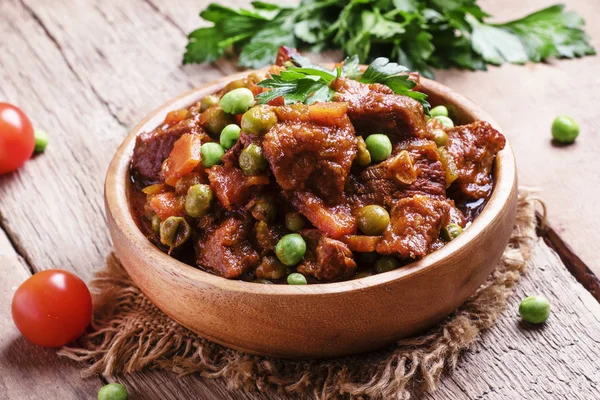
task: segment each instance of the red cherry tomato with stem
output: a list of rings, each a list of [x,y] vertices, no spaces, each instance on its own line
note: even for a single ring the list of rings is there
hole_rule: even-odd
[[[12,303],[12,316],[17,327],[24,337],[35,344],[47,347],[58,347],[70,343],[82,335],[91,321],[92,311],[92,299],[88,288],[80,278],[70,272],[61,270],[46,270],[35,274],[24,282],[16,291]]]
[[[0,102],[0,174],[11,172],[17,169],[21,166],[30,158],[33,153],[35,144],[34,131],[31,122],[22,110],[17,107],[7,103]]]

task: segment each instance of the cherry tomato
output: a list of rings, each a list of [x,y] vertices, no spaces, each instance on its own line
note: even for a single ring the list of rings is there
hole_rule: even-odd
[[[22,110],[10,104],[0,102],[0,174],[8,173],[17,169],[27,161],[33,153],[35,144],[34,131],[31,122]]]
[[[33,343],[47,347],[58,347],[69,343],[81,336],[91,321],[92,311],[92,301],[90,292],[84,282],[77,276],[67,271],[59,270],[46,270],[35,274],[23,283],[16,291],[12,303],[12,316],[17,327],[24,337]]]

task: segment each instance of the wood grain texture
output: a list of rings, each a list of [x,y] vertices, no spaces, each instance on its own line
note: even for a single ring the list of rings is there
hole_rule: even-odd
[[[102,381],[97,377],[86,379],[81,379],[79,366],[74,362],[57,359],[54,350],[41,348],[26,341],[19,333],[12,320],[10,305],[14,292],[22,282],[30,276],[28,267],[12,248],[4,232],[0,229],[0,305],[0,333],[0,400],[25,399],[56,399],[73,400],[93,398],[96,392],[102,385]]]
[[[201,24],[197,13],[210,1],[202,0],[163,1],[159,0],[61,0],[49,1],[1,0],[0,7],[0,98],[21,105],[37,124],[52,134],[47,153],[28,162],[20,171],[0,178],[0,221],[25,260],[16,262],[0,258],[0,271],[9,291],[27,276],[27,263],[37,270],[58,267],[75,271],[88,279],[96,266],[101,265],[110,246],[103,213],[102,184],[111,155],[131,127],[152,109],[182,91],[235,69],[225,62],[214,68],[203,66],[179,66],[186,33]],[[550,210],[550,223],[590,268],[598,274],[594,236],[600,217],[593,205],[599,187],[595,149],[599,148],[598,125],[594,106],[599,102],[598,57],[526,67],[505,66],[482,73],[448,71],[438,74],[440,80],[479,103],[503,126],[516,149],[522,182],[540,187]],[[492,331],[506,332],[483,340],[486,347],[469,354],[452,378],[444,380],[436,398],[481,399],[513,398],[527,392],[516,370],[543,371],[548,380],[537,383],[556,394],[543,393],[542,398],[559,398],[566,391],[575,399],[598,389],[577,370],[555,365],[559,362],[578,360],[586,352],[590,358],[578,362],[586,368],[599,343],[581,340],[564,348],[550,346],[532,354],[533,336],[522,342],[513,314],[507,314]],[[0,398],[38,399],[44,394],[41,381],[50,386],[48,398],[94,398],[98,386],[79,380],[64,359],[55,365],[51,353],[36,354],[37,348],[15,346],[0,350]],[[555,257],[548,260],[543,270],[533,269],[522,282],[543,293],[548,282],[555,282],[556,301],[568,303],[570,326],[563,329],[552,316],[552,334],[562,338],[552,346],[563,345],[600,329],[592,316],[599,315],[585,290],[575,283]],[[183,399],[241,398],[241,393],[225,394],[223,383],[154,372],[122,379],[142,399],[164,399],[166,395]],[[551,120],[557,113],[568,113],[579,120],[583,129],[577,144],[567,148],[553,148],[548,140]],[[525,12],[554,3],[548,0],[536,0],[526,3],[515,0],[482,0],[481,5],[501,19],[520,16]],[[598,49],[598,1],[568,0],[564,2],[588,19],[588,28]],[[11,346],[3,340],[16,338],[6,306],[0,314],[2,333],[1,346]],[[12,254],[11,245],[0,233],[0,254]],[[497,344],[509,354],[484,358]],[[507,347],[514,342],[525,356]],[[227,1],[242,6],[250,1]],[[140,82],[154,82],[148,86],[139,86]],[[551,372],[562,372],[559,380]],[[597,383],[599,377],[586,372]],[[526,396],[535,398],[531,389]]]
[[[540,240],[535,247],[532,260],[525,276],[517,287],[515,295],[510,298],[509,307],[494,327],[484,334],[481,341],[461,359],[457,369],[443,379],[438,392],[423,397],[430,400],[458,400],[481,399],[490,400],[513,399],[529,400],[548,399],[600,399],[600,371],[597,366],[600,355],[600,304],[561,266],[558,256]],[[528,327],[522,323],[518,315],[518,306],[521,298],[542,293],[550,300],[551,314],[547,322],[539,328]]]
[[[440,71],[437,75],[437,79],[460,93],[465,94],[486,110],[502,127],[514,147],[519,168],[520,184],[540,188],[539,196],[548,204],[548,223],[560,236],[572,253],[576,254],[596,275],[600,277],[600,260],[597,256],[596,236],[600,220],[596,199],[600,194],[600,182],[598,150],[600,146],[600,121],[597,116],[597,106],[600,102],[600,55],[576,60],[553,60],[546,64],[530,64],[524,66],[505,65],[499,68],[490,68],[488,72]],[[487,0],[481,2],[483,9],[490,12],[499,21],[511,19],[555,3],[550,0],[533,0],[525,3],[518,0]],[[587,20],[586,28],[597,51],[600,51],[600,1],[568,0],[563,2],[570,9],[575,10]],[[553,119],[560,114],[570,115],[580,124],[581,134],[574,145],[561,147],[552,144],[550,131]]]

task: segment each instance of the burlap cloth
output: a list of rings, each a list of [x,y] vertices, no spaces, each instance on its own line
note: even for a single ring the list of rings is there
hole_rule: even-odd
[[[218,345],[202,338],[176,323],[152,304],[129,277],[114,255],[108,257],[106,267],[97,272],[91,284],[94,294],[95,313],[92,328],[81,339],[76,347],[64,348],[58,354],[84,363],[83,375],[99,374],[110,375],[138,371],[146,368],[163,369],[179,374],[198,373],[205,378],[223,378],[230,387],[264,391],[277,391],[321,399],[341,397],[397,399],[409,399],[417,392],[434,390],[444,370],[454,368],[461,354],[478,340],[482,331],[491,327],[504,309],[516,283],[524,271],[536,235],[535,200],[531,195],[522,191],[520,196],[516,222],[509,244],[495,270],[484,285],[462,306],[443,322],[423,335],[399,341],[396,345],[370,354],[326,361],[292,361],[248,355]]]

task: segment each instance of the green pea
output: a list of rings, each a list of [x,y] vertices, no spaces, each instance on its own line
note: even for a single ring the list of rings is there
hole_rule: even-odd
[[[374,236],[381,235],[389,225],[390,219],[389,213],[382,207],[377,205],[367,205],[358,210],[357,215],[357,221],[358,227],[365,235]]]
[[[559,116],[554,119],[551,132],[554,139],[556,141],[563,144],[569,144],[573,143],[579,134],[580,129],[579,126],[575,120],[568,116]]]
[[[201,147],[201,157],[202,163],[204,167],[209,168],[213,166],[221,163],[221,159],[224,154],[224,149],[220,144],[213,142],[204,143]]]
[[[250,109],[255,103],[254,95],[252,91],[247,88],[237,88],[225,94],[220,100],[219,104],[224,111],[230,114],[239,114],[244,113]]]
[[[441,105],[435,107],[430,110],[430,115],[433,117],[441,116],[448,117],[449,115],[448,108],[442,105]]]
[[[160,233],[160,227],[161,221],[160,217],[157,216],[159,215],[154,215],[151,220],[151,222],[152,230],[156,233]]]
[[[253,107],[242,116],[241,125],[242,131],[246,133],[258,136],[266,134],[277,122],[277,117],[270,107],[265,105],[261,105]]]
[[[208,184],[197,184],[192,186],[188,189],[185,201],[185,212],[191,217],[196,218],[200,218],[207,214],[213,199],[213,192]]]
[[[44,131],[36,129],[34,133],[34,137],[35,143],[34,152],[36,153],[40,153],[44,151],[47,146],[49,141],[49,137],[47,133]]]
[[[235,116],[226,113],[219,107],[212,107],[203,112],[201,117],[202,125],[209,134],[212,137],[216,138],[222,131],[227,125],[235,123]]]
[[[370,154],[372,161],[377,162],[382,161],[386,159],[391,155],[392,149],[392,145],[390,139],[386,135],[382,134],[374,134],[367,137],[365,141],[367,149]]]
[[[437,121],[441,123],[444,127],[449,128],[453,128],[454,126],[454,124],[452,120],[446,116],[437,116],[435,117],[434,117]]]
[[[224,149],[228,149],[232,148],[239,138],[241,129],[238,125],[234,124],[229,124],[221,131],[220,138],[220,144]]]
[[[202,112],[219,103],[219,99],[218,96],[214,95],[207,95],[201,99],[201,107],[200,109]]]
[[[446,132],[442,129],[435,129],[433,133],[434,134],[434,138],[433,139],[436,144],[438,147],[442,147],[446,145],[448,141],[448,136]]]
[[[296,232],[304,228],[305,222],[304,218],[300,213],[296,212],[291,212],[286,214],[285,219],[285,224],[288,230],[293,231],[291,232]]]
[[[257,175],[263,172],[267,169],[267,162],[263,155],[262,148],[254,144],[250,144],[249,146],[243,149],[239,157],[238,161],[241,169],[248,175]]]
[[[375,269],[377,273],[381,273],[391,271],[396,269],[400,267],[400,262],[395,258],[391,256],[382,256],[382,257],[378,259],[375,263]]]
[[[357,153],[355,161],[359,166],[364,167],[368,166],[371,162],[371,155],[367,149],[367,146],[364,140],[361,136],[357,136]]]
[[[306,250],[306,244],[302,236],[296,233],[292,233],[283,236],[276,245],[275,252],[279,260],[284,264],[288,266],[292,266],[298,264],[304,257]]]
[[[172,248],[178,247],[185,243],[191,237],[191,227],[183,217],[179,217],[171,216],[161,223],[160,228],[160,239],[161,243]]]
[[[287,278],[287,283],[290,285],[306,285],[307,281],[305,276],[299,273],[291,273]]]
[[[532,296],[528,297],[521,301],[519,308],[519,313],[524,320],[529,323],[534,324],[539,324],[544,322],[548,319],[550,312],[550,305],[548,299],[543,296]]]
[[[277,209],[272,198],[264,197],[257,200],[257,201],[253,207],[251,212],[253,216],[256,220],[269,222],[275,220],[277,213]]]
[[[448,242],[449,242],[455,239],[461,234],[462,234],[463,230],[461,226],[455,223],[451,223],[441,229],[441,235],[444,240]]]
[[[104,386],[99,390],[98,395],[98,400],[128,400],[128,393],[126,389],[123,385],[116,383],[111,383]]]

